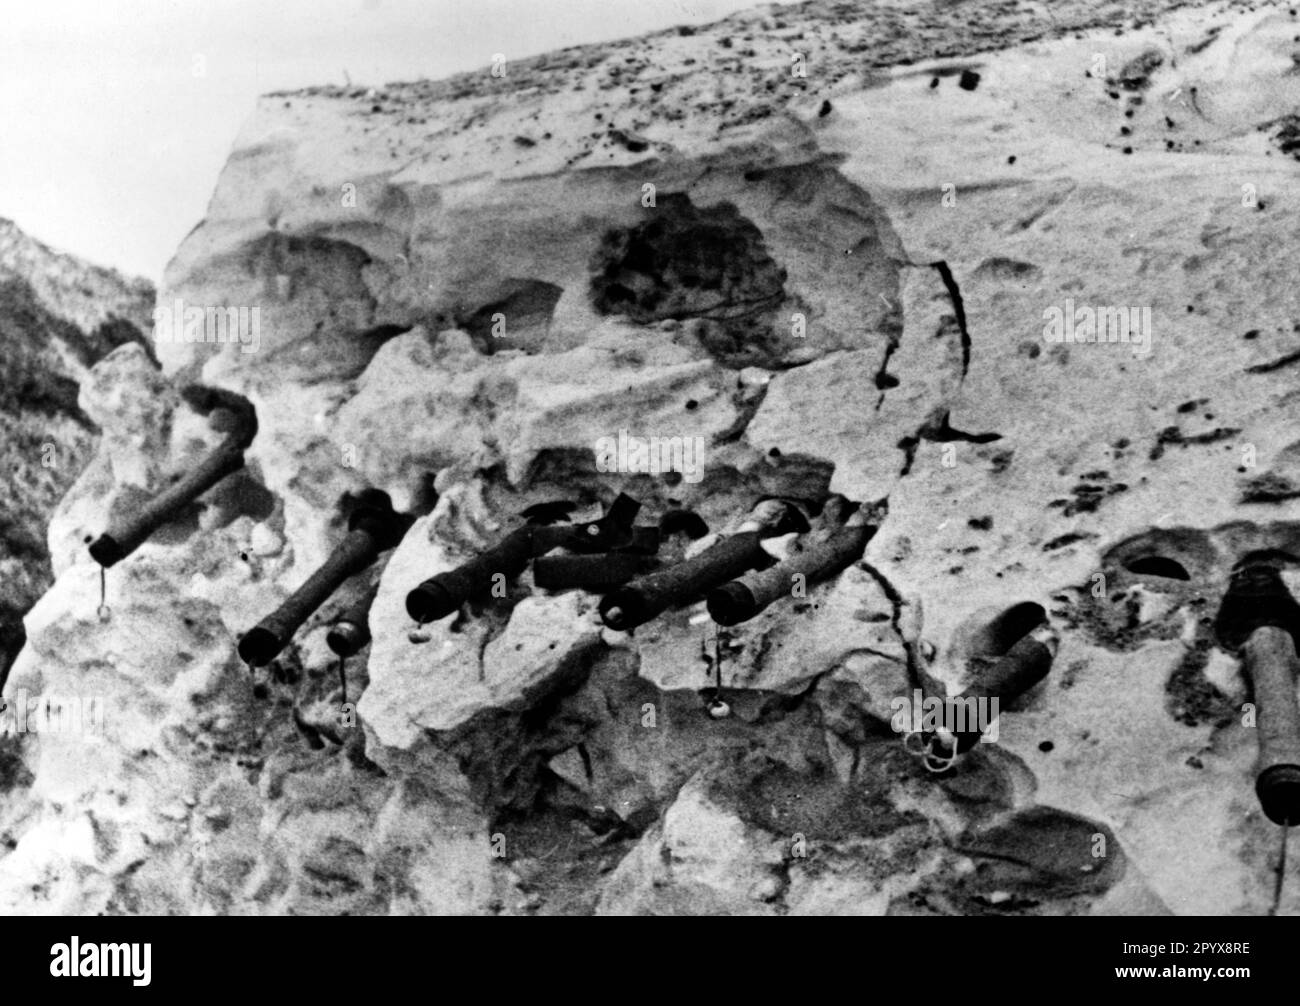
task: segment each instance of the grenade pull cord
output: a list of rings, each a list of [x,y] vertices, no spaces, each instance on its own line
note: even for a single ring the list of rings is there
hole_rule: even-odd
[[[340,655],[338,665],[338,670],[339,680],[342,691],[341,705],[346,706],[348,703],[347,681],[345,668],[346,662],[346,658]]]
[[[926,758],[929,748],[929,741],[925,733],[920,730],[909,730],[901,736],[902,744],[906,752],[916,758]]]
[[[106,568],[101,565],[99,570],[100,578],[100,602],[97,608],[97,616],[101,622],[107,622],[111,615],[111,611],[106,603]]]
[[[915,729],[902,734],[902,745],[908,754],[922,761],[927,770],[936,774],[942,774],[952,768],[960,758],[955,738],[943,731],[932,732],[927,730]]]
[[[956,738],[950,735],[946,736],[943,730],[933,735],[930,739],[923,757],[923,763],[926,769],[932,773],[939,774],[946,772],[954,766],[960,757]]]
[[[1281,842],[1277,872],[1274,890],[1273,902],[1269,914],[1271,916],[1277,916],[1283,890],[1287,857],[1287,842],[1289,834],[1288,826],[1284,825],[1279,828],[1281,835]]]
[[[707,703],[706,710],[711,719],[723,719],[731,716],[731,706],[721,697],[722,683],[721,667],[722,657],[721,634],[715,627],[713,668],[714,672],[714,682],[713,697]]]

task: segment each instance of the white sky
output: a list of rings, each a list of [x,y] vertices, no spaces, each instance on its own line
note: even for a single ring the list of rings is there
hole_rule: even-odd
[[[755,4],[753,0],[0,0],[0,213],[46,244],[155,281],[185,234],[201,219],[233,140],[260,93],[321,83],[344,83],[344,69],[356,85],[435,77],[489,65],[496,51],[514,59],[576,44],[632,36],[676,24],[704,24]],[[199,56],[205,73],[194,73]]]

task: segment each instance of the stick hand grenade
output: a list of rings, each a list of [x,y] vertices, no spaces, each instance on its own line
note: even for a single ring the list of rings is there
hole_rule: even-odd
[[[1297,653],[1296,638],[1300,628],[1300,608],[1282,580],[1277,565],[1266,558],[1246,555],[1234,568],[1215,623],[1215,634],[1224,649],[1241,657],[1244,672],[1252,687],[1256,709],[1259,751],[1256,772],[1256,794],[1268,819],[1287,828],[1300,823],[1300,708],[1296,693]]]

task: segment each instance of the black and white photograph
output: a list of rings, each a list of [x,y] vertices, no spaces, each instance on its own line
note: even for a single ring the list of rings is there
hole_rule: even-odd
[[[225,0],[47,0],[4,5],[0,51],[0,915],[63,920],[31,973],[150,984],[148,943],[100,943],[69,920],[191,917],[1119,917],[1086,960],[1111,987],[1169,977],[1225,988],[1264,971],[1229,920],[1300,914],[1300,750],[1300,11],[1284,0]],[[873,922],[870,940],[939,940],[935,923]],[[1003,939],[983,922],[941,939]]]

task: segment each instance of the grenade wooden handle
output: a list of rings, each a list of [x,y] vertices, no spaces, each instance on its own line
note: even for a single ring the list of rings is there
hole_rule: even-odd
[[[377,581],[361,595],[335,622],[327,634],[326,643],[337,656],[346,658],[354,655],[366,646],[372,639],[368,624],[369,612],[378,590]]]
[[[638,579],[604,598],[598,609],[606,627],[626,632],[647,622],[672,606],[686,602],[760,565],[770,565],[771,560],[760,544],[765,537],[795,531],[808,532],[808,522],[799,509],[786,500],[770,496],[759,501],[735,533],[717,542],[699,554],[666,569]]]
[[[1276,823],[1287,826],[1300,824],[1300,706],[1297,702],[1296,689],[1297,657],[1291,633],[1271,625],[1254,629],[1245,644],[1242,653],[1244,669],[1252,685],[1256,706],[1259,753],[1257,763],[1256,792],[1266,816]]]
[[[229,413],[226,436],[216,448],[184,476],[155,495],[136,512],[113,524],[90,545],[91,557],[106,569],[130,555],[158,529],[178,515],[186,506],[226,477],[244,466],[244,452],[252,443],[258,431],[258,422],[251,403],[239,396],[221,389],[190,384],[182,393],[196,411],[206,415],[222,408]]]
[[[406,609],[415,621],[422,624],[439,619],[457,610],[468,599],[485,593],[491,588],[494,575],[503,574],[509,580],[516,578],[526,566],[532,553],[533,525],[523,525],[512,532],[491,548],[452,570],[431,577],[412,590],[406,597]]]
[[[229,437],[183,477],[150,499],[135,513],[113,524],[88,547],[91,555],[103,568],[108,568],[130,555],[159,528],[177,516],[183,508],[226,477],[244,466],[244,448],[237,437]]]
[[[743,531],[721,540],[699,554],[663,570],[640,578],[605,597],[598,608],[606,626],[617,630],[626,631],[651,620],[670,607],[688,600],[746,571],[768,558],[761,546],[761,534],[756,531]]]
[[[345,580],[369,567],[383,551],[395,547],[409,526],[412,519],[392,510],[386,493],[377,493],[381,500],[374,505],[364,505],[355,510],[349,520],[349,533],[319,568],[275,611],[242,637],[238,646],[239,655],[249,666],[261,666],[271,661],[287,644],[297,630]]]
[[[622,586],[638,575],[645,573],[654,560],[645,555],[628,552],[612,552],[592,555],[559,555],[538,557],[533,562],[533,583],[540,588],[550,590],[577,588],[592,591],[603,591]]]
[[[802,575],[807,583],[823,580],[841,571],[861,555],[875,530],[871,525],[836,528],[817,534],[817,539],[802,551],[765,570],[752,571],[711,591],[707,600],[709,614],[719,625],[732,626],[753,618],[779,598],[790,595],[794,576]]]
[[[260,666],[270,662],[288,643],[296,631],[317,608],[347,579],[371,565],[380,554],[379,542],[365,530],[357,529],[350,532],[341,544],[319,568],[278,608],[242,637],[238,645],[239,656],[250,666]]]

